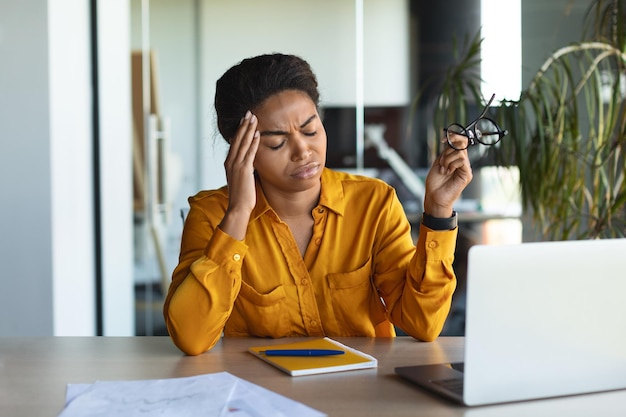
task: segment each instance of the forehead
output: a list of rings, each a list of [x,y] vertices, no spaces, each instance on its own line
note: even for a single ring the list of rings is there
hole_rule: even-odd
[[[303,119],[302,122],[318,112],[315,104],[307,94],[298,90],[285,90],[269,97],[253,110],[258,118],[260,123],[276,123],[294,121],[291,119]]]

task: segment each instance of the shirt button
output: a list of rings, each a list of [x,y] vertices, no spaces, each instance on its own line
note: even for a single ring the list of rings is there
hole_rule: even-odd
[[[317,321],[315,320],[311,320],[310,323],[311,326],[317,326]]]
[[[431,241],[428,243],[428,247],[432,249],[436,248],[438,245],[439,244],[435,241]]]
[[[308,285],[309,282],[308,279],[305,278],[301,280],[301,285],[305,285],[304,286]]]
[[[321,243],[321,240],[322,239],[318,238],[315,240],[315,243],[318,247]]]
[[[237,262],[241,260],[241,255],[237,253],[233,255],[233,260]]]
[[[320,213],[324,213],[324,208],[319,208],[318,211]]]

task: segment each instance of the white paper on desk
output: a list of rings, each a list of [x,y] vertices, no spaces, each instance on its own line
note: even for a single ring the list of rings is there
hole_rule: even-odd
[[[181,417],[188,416],[242,417],[283,416],[321,417],[325,414],[228,373],[223,372],[190,377],[153,380],[125,381],[99,381],[92,384],[69,384],[66,396],[66,405],[59,417],[111,416],[130,417],[152,415]]]

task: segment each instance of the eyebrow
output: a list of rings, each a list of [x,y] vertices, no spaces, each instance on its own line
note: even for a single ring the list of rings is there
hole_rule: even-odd
[[[260,132],[260,136],[283,135],[287,134],[287,132],[279,130],[265,130],[267,131],[262,131]],[[310,116],[306,121],[299,126],[300,128],[304,128],[305,127],[313,121],[317,116],[315,113],[314,115]]]

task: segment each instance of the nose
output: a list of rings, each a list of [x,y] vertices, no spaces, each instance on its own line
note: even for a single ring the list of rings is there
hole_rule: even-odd
[[[293,135],[290,141],[291,143],[291,149],[292,153],[291,160],[294,161],[304,160],[304,159],[308,158],[311,153],[308,143],[306,139],[303,135]]]

